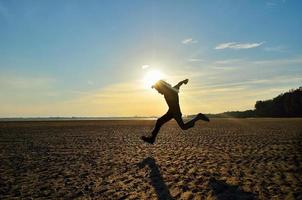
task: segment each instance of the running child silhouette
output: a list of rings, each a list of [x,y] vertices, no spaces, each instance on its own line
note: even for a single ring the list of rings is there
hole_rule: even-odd
[[[181,85],[183,84],[187,84],[189,79],[185,79],[173,87],[168,83],[162,80],[160,80],[153,85],[152,88],[155,88],[160,94],[164,95],[164,97],[169,107],[168,112],[158,119],[152,132],[152,135],[148,137],[144,136],[141,137],[142,140],[148,143],[153,144],[155,141],[157,135],[162,125],[174,118],[180,127],[181,129],[186,130],[194,126],[196,121],[201,120],[203,120],[209,122],[210,120],[204,114],[200,113],[198,114],[192,119],[186,123],[183,122],[182,115],[179,104],[179,98],[178,93]]]

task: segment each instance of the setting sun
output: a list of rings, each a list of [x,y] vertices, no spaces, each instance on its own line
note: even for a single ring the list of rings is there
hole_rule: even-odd
[[[150,70],[152,71],[148,71],[144,77],[144,86],[147,88],[149,88],[159,80],[163,78],[164,77],[163,74],[164,73],[162,73],[158,70]]]

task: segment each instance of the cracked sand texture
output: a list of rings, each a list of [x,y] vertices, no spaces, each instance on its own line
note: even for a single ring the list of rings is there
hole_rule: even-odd
[[[145,144],[139,139],[143,135],[148,135],[151,131],[155,122],[151,121],[66,121],[44,122],[0,122],[0,199],[64,199],[68,198],[81,199],[230,199],[302,199],[302,119],[214,119],[209,123],[197,122],[195,127],[186,131],[181,130],[173,120],[163,126],[154,145]]]

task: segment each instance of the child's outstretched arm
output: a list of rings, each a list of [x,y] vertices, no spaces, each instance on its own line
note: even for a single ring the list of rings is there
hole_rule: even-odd
[[[181,81],[176,85],[173,87],[179,90],[180,86],[183,84],[187,84],[189,80],[188,79],[184,79],[186,80]]]

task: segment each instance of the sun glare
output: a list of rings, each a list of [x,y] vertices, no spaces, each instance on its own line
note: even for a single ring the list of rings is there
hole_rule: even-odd
[[[159,80],[163,78],[163,74],[158,70],[150,70],[152,71],[148,71],[145,76],[143,80],[144,80],[144,86],[147,88],[149,88]]]

